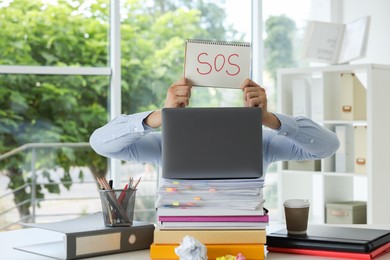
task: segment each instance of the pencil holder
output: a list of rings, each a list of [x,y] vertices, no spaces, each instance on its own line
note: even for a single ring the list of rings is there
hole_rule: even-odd
[[[105,226],[111,226],[109,227],[120,226],[132,226],[133,220],[134,211],[136,194],[136,189],[114,189],[110,190],[100,190],[100,195],[102,207],[104,222]]]

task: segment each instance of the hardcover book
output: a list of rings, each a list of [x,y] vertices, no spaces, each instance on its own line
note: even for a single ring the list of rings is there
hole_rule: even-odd
[[[267,214],[263,215],[243,215],[231,216],[227,215],[215,216],[163,216],[158,216],[158,220],[161,222],[268,222],[269,218]]]
[[[268,227],[268,222],[161,222],[163,223],[158,223],[158,227],[161,229],[265,229],[267,225]]]
[[[287,234],[287,230],[283,229],[276,232],[271,233],[267,235],[267,246],[271,248],[273,247],[278,248],[312,249],[315,250],[327,250],[343,252],[369,253],[385,245],[390,242],[390,230],[372,229],[353,227],[341,227],[322,225],[313,225],[308,227],[307,236],[292,236]]]
[[[154,232],[154,244],[177,244],[181,242],[186,235],[191,236],[195,238],[199,241],[204,244],[265,244],[266,240],[266,230],[264,229],[233,230],[227,229],[216,230],[212,229],[204,230],[200,230],[196,229],[192,230],[187,229],[173,230],[160,230],[157,226]]]
[[[324,250],[305,249],[295,248],[268,247],[266,249],[270,252],[287,253],[296,254],[308,255],[328,257],[346,258],[356,260],[362,259],[369,260],[373,259],[389,252],[390,252],[390,243],[388,243],[368,253],[345,252],[340,251]]]

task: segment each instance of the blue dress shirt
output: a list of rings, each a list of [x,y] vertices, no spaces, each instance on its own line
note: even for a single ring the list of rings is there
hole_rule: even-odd
[[[275,114],[281,123],[281,127],[277,130],[263,128],[263,169],[265,174],[269,164],[277,161],[321,159],[328,157],[335,153],[339,146],[339,142],[335,133],[325,128],[306,117],[294,117],[282,114]],[[90,138],[90,146],[99,154],[108,157],[129,161],[133,161],[160,165],[162,152],[161,141],[161,132],[156,131],[143,123],[143,120],[153,111],[149,111],[130,115],[121,115],[114,119],[104,126],[94,131]]]

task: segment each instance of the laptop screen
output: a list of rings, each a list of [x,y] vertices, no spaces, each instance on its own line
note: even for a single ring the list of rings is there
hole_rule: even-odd
[[[162,113],[162,178],[189,179],[258,178],[262,176],[262,127],[261,108],[240,107],[228,108],[163,108]]]

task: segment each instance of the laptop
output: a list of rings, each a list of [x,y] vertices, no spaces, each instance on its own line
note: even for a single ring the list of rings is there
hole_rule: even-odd
[[[259,178],[263,176],[262,137],[262,118],[261,108],[245,107],[217,107],[213,108],[162,108],[162,177],[174,179],[221,179],[244,178]]]

